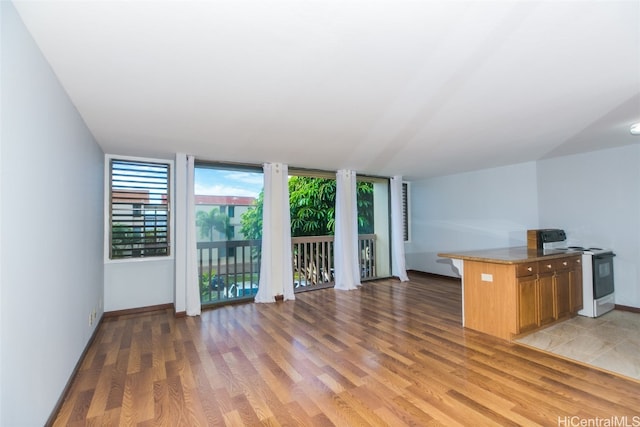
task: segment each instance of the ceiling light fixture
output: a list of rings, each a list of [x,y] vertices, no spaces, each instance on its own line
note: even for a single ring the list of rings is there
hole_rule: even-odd
[[[633,123],[630,127],[630,133],[633,135],[640,135],[640,122],[636,122],[638,123]]]

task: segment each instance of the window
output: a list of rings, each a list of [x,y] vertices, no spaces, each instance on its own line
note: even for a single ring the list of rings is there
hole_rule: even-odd
[[[403,228],[403,239],[406,243],[410,241],[410,204],[409,200],[410,184],[407,182],[402,182],[402,206]]]
[[[110,259],[141,258],[145,257],[166,256],[170,254],[169,213],[169,181],[170,165],[162,163],[110,159]]]

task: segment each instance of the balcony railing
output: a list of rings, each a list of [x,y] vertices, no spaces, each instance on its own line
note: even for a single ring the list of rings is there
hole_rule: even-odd
[[[292,237],[292,244],[294,287],[296,292],[334,286],[334,236],[306,236],[304,237]],[[367,234],[359,236],[359,260],[361,275],[361,280],[368,280],[376,278],[375,260],[376,246],[376,234]]]
[[[257,292],[259,279],[261,240],[244,240],[240,241],[203,242],[197,243],[201,299],[201,304],[212,304],[232,301],[252,299]],[[292,237],[292,258],[294,288],[295,292],[334,286],[334,236],[329,236]],[[373,234],[359,235],[359,260],[362,281],[376,279],[376,236]]]
[[[208,304],[247,299],[251,299],[257,292],[259,279],[261,240],[243,240],[239,241],[197,242],[197,255],[201,297],[201,304]]]

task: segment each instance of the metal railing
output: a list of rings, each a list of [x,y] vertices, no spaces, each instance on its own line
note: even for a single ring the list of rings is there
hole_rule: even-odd
[[[252,299],[257,292],[259,280],[261,240],[242,240],[241,241],[197,242],[199,281],[200,279],[201,304],[206,305],[232,301]],[[294,289],[296,292],[334,286],[334,236],[305,236],[292,238],[292,258]],[[376,247],[376,234],[359,235],[358,243],[361,280],[371,280],[377,278],[375,261]]]
[[[197,242],[197,255],[201,300],[203,305],[236,300],[250,299],[254,297],[257,292],[259,279],[261,240],[243,240],[239,241]]]

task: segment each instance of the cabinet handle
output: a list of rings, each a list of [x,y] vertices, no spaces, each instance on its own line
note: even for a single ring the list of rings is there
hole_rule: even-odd
[[[580,258],[579,260],[578,258],[577,263],[580,264],[581,262]]]
[[[564,263],[563,261],[563,265],[566,266],[569,264],[565,261]]]
[[[546,268],[547,267],[549,269],[553,268],[552,267],[552,265],[551,264],[547,264]]]
[[[527,270],[527,271],[531,272],[532,271],[532,267],[528,267]]]

